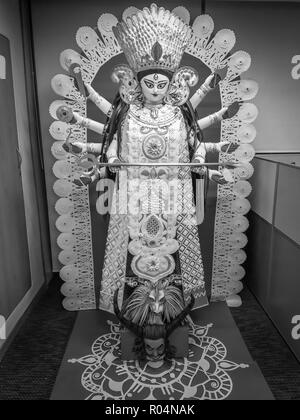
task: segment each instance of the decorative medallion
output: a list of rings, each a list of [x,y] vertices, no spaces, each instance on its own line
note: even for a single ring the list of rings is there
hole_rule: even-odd
[[[152,134],[145,138],[145,139],[143,143],[143,152],[144,154],[148,159],[155,160],[162,158],[165,155],[167,146],[166,147],[166,142],[164,138],[157,134]]]
[[[150,216],[146,218],[142,225],[141,230],[142,233],[144,238],[149,241],[157,240],[162,238],[164,231],[164,226],[161,220],[158,216],[154,215],[150,215]]]
[[[141,256],[135,256],[132,262],[131,267],[135,275],[140,278],[148,280],[155,283],[160,280],[174,273],[175,267],[175,262],[172,256],[168,255],[159,255],[155,253],[155,255]]]

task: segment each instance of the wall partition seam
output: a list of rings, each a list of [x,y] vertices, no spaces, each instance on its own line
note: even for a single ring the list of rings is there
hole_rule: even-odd
[[[270,241],[270,247],[268,255],[269,255],[269,262],[267,284],[267,301],[269,301],[271,295],[272,281],[273,268],[274,254],[274,233],[275,235],[274,229],[276,214],[276,210],[278,194],[279,168],[279,164],[277,164],[276,167],[276,173],[274,191],[273,209],[272,216],[271,236]]]
[[[31,2],[30,0],[19,0],[20,8],[22,29],[24,52],[25,73],[26,81],[26,91],[31,93],[32,100],[30,102],[27,94],[27,102],[29,102],[30,108],[34,110],[34,117],[29,112],[30,130],[35,132],[34,133],[37,137],[37,143],[39,155],[40,167],[44,173],[44,160],[41,137],[39,106],[37,92],[36,70],[34,54],[34,41],[32,25]],[[37,129],[32,130],[33,126]],[[34,118],[34,126],[32,123]]]
[[[28,116],[30,139],[30,144],[32,155],[32,162],[35,176],[34,178],[35,190],[38,208],[39,240],[41,245],[45,280],[49,276],[49,281],[51,275],[48,270],[52,271],[52,264],[48,262],[51,268],[47,269],[46,257],[51,254],[50,245],[50,231],[47,207],[46,186],[44,172],[44,158],[43,156],[40,123],[39,108],[37,93],[36,71],[35,67],[34,50],[34,44],[32,27],[31,8],[30,0],[20,0],[19,4],[21,19],[22,40],[23,44],[24,67],[26,98],[28,110]]]

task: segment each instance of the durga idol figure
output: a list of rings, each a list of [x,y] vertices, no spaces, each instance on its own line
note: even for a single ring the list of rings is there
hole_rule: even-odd
[[[114,33],[128,61],[128,65],[120,65],[115,68],[112,79],[119,84],[119,91],[114,103],[110,104],[87,84],[89,96],[107,116],[107,124],[103,125],[74,113],[75,122],[102,134],[104,142],[97,144],[91,143],[85,144],[76,142],[72,144],[73,151],[91,153],[98,156],[100,162],[109,164],[108,176],[113,177],[115,181],[101,286],[100,308],[114,314],[114,301],[117,293],[118,301],[123,307],[122,316],[142,327],[165,324],[175,319],[190,306],[191,296],[196,310],[208,304],[198,229],[205,190],[203,180],[209,179],[222,184],[227,182],[221,171],[208,169],[205,165],[207,151],[232,153],[233,149],[228,143],[204,143],[202,132],[205,128],[226,118],[231,118],[237,111],[234,104],[202,119],[198,118],[196,110],[207,93],[217,86],[221,78],[216,74],[212,74],[190,99],[190,88],[196,86],[199,80],[196,70],[189,67],[179,67],[183,56],[192,36],[192,28],[177,15],[154,5],[140,11],[136,11],[114,27]],[[92,177],[82,176],[80,181],[86,185],[104,175],[100,169]],[[127,203],[124,212],[124,196]]]

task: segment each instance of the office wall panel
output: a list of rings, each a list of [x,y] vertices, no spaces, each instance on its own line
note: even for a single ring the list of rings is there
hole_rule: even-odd
[[[280,164],[278,184],[278,195],[276,207],[275,227],[286,235],[300,245],[300,169],[281,165]]]
[[[279,163],[288,165],[300,168],[300,153],[275,153],[261,154],[259,153],[257,157],[258,157],[265,160],[270,161],[274,163]]]
[[[4,77],[0,77],[0,146],[2,161],[0,165],[0,178],[6,182],[0,182],[0,196],[1,198],[0,213],[0,314],[7,319],[31,287],[30,267],[25,217],[25,212],[22,181],[21,174],[21,166],[17,136],[16,113],[15,108],[11,61],[10,44],[8,39],[0,35],[0,56],[4,58],[5,62],[5,68]]]
[[[277,2],[255,1],[221,1],[207,0],[207,13],[213,17],[216,24],[216,30],[225,27],[235,30],[237,37],[237,48],[251,53],[253,64],[246,76],[257,81],[261,87],[255,102],[260,111],[256,126],[258,134],[254,144],[258,151],[274,151],[279,152],[300,151],[299,133],[300,125],[299,115],[300,99],[300,57],[299,34],[300,4],[286,1]]]
[[[275,229],[274,236],[274,251],[272,267],[272,286],[269,294],[267,310],[275,323],[300,360],[300,340],[294,340],[291,334],[293,326],[291,321],[295,315],[300,315],[300,280],[299,276],[300,270],[300,247],[277,231]]]
[[[273,218],[275,195],[276,182],[277,164],[256,158],[254,161],[254,165],[255,171],[253,176],[251,182],[253,189],[250,199],[252,206],[253,211],[269,223],[273,223]]]
[[[259,300],[261,304],[266,305],[268,301],[268,293],[270,285],[270,269],[272,254],[272,234],[273,228],[270,224],[254,213],[250,212],[249,219],[251,227],[248,232],[249,243],[247,249],[248,260],[247,261],[247,275],[246,279],[247,285]]]
[[[21,173],[25,208],[26,226],[24,220],[22,230],[26,231],[29,247],[30,269],[31,279],[26,270],[20,271],[18,278],[10,278],[12,283],[18,281],[18,289],[13,297],[6,294],[11,285],[1,294],[1,299],[8,306],[5,315],[9,315],[7,322],[7,335],[9,335],[28,307],[45,281],[44,274],[43,256],[41,246],[38,205],[37,203],[36,180],[37,175],[34,170],[32,146],[32,135],[29,126],[25,72],[24,65],[22,28],[20,16],[20,0],[0,0],[0,33],[9,39],[11,50],[12,72],[9,76],[13,85],[13,90],[10,94],[11,102],[14,95],[16,116],[16,127],[11,127],[9,136],[14,137],[13,140],[16,146],[12,152],[11,165],[17,158],[17,146],[22,158]],[[8,171],[1,178],[3,190],[12,189]],[[18,264],[18,255],[15,249],[9,247],[5,249],[10,251],[12,264]],[[5,200],[9,199],[11,192],[1,196],[1,206],[5,206]],[[4,160],[0,165],[4,170],[7,159],[1,147],[1,156]],[[0,276],[0,283],[9,281],[2,269]],[[4,118],[5,112],[9,112],[4,103],[3,117],[5,126],[9,120]],[[9,232],[9,220],[5,229]],[[25,247],[22,251],[25,257],[26,252]],[[0,341],[0,351],[4,343]],[[1,125],[2,133],[4,137],[4,131]],[[3,97],[3,93],[0,88],[0,93]],[[10,270],[7,276],[11,276]],[[19,174],[17,165],[16,170]],[[4,244],[2,235],[2,244]]]

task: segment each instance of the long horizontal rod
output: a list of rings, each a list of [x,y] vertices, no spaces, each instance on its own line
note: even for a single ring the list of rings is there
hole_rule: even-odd
[[[239,167],[242,165],[238,163],[226,162],[222,162],[224,163],[202,163],[204,164],[196,163],[99,163],[99,167],[230,167],[234,168]]]

